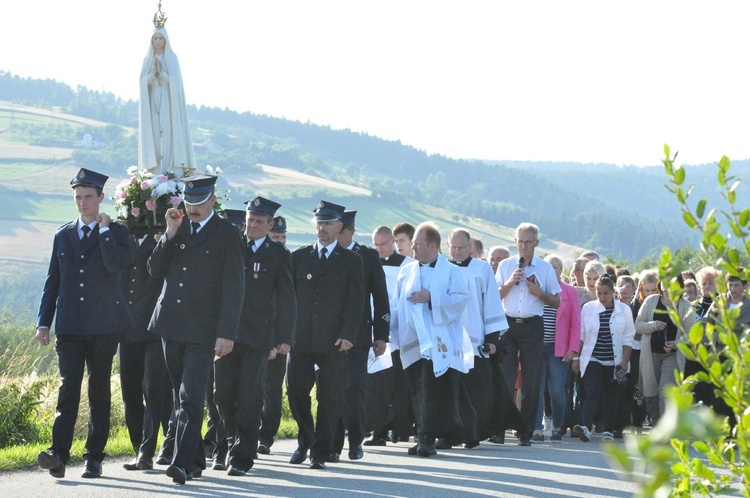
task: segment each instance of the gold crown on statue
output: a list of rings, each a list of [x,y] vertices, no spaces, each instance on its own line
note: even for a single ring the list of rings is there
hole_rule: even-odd
[[[167,19],[166,13],[162,12],[161,7],[161,2],[159,2],[158,7],[158,11],[154,15],[153,19],[153,23],[156,28],[160,28],[164,27],[165,23],[166,23]]]

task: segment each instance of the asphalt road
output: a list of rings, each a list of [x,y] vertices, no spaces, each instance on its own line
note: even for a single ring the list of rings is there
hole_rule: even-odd
[[[328,464],[327,470],[312,470],[306,465],[290,465],[289,459],[297,444],[292,440],[278,441],[271,449],[271,454],[256,460],[255,466],[245,477],[230,477],[224,472],[205,470],[202,478],[190,481],[182,486],[174,484],[165,474],[166,466],[158,466],[152,471],[125,471],[122,466],[126,458],[109,459],[104,462],[103,475],[100,479],[81,479],[82,463],[69,466],[64,479],[55,479],[39,468],[0,473],[0,498],[19,497],[94,497],[117,498],[185,496],[198,497],[322,497],[345,496],[360,497],[379,496],[419,498],[499,496],[550,497],[631,497],[636,487],[610,468],[609,461],[600,446],[600,436],[595,436],[588,444],[565,436],[562,443],[541,443],[528,447],[517,447],[516,440],[508,435],[505,446],[483,442],[478,448],[445,450],[430,458],[406,455],[410,443],[390,444],[386,447],[366,448],[364,459],[357,461],[347,460],[347,447],[340,462]]]

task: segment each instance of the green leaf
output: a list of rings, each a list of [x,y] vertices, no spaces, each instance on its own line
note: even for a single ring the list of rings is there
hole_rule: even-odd
[[[691,228],[695,228],[697,225],[697,223],[694,218],[692,214],[688,212],[683,212],[683,219],[687,225]]]
[[[704,335],[704,325],[701,323],[695,323],[691,328],[689,332],[689,343],[694,346],[696,346],[702,342]]]
[[[696,208],[696,214],[699,219],[702,218],[705,212],[707,201],[706,199],[701,199],[698,203],[698,204]]]
[[[739,224],[743,227],[747,226],[750,221],[750,208],[746,208],[740,212],[738,219],[739,219]]]
[[[685,179],[685,169],[681,166],[680,166],[675,170],[674,174],[674,178],[673,180],[677,185],[681,185],[684,183]]]

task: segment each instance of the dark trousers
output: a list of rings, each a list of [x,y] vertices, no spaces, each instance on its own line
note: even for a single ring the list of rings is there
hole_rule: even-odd
[[[364,441],[366,431],[367,379],[367,361],[370,348],[354,347],[348,351],[346,359],[346,386],[344,394],[342,416],[338,424],[333,446],[334,452],[341,453],[344,444],[345,432],[348,434],[349,448],[359,445]]]
[[[216,361],[214,365],[215,376],[214,399],[227,434],[229,465],[241,469],[247,470],[251,468],[257,455],[257,450],[262,408],[262,377],[268,357],[268,351],[260,351],[236,342],[232,352]]]
[[[396,350],[391,353],[393,364],[391,368],[367,376],[368,391],[367,406],[367,428],[373,430],[373,436],[378,438],[387,439],[389,429],[393,430],[394,439],[408,440],[413,433],[414,419],[411,402],[409,384],[401,362],[400,351]]]
[[[333,450],[333,444],[336,426],[341,416],[341,409],[346,370],[346,355],[335,354],[297,353],[293,352],[289,354],[288,375],[288,397],[292,414],[298,425],[298,443],[300,447],[310,449],[310,458],[323,460],[329,457]],[[317,387],[316,396],[318,405],[317,410],[316,423],[313,422],[312,407],[310,394],[313,386],[316,382],[317,375]],[[315,367],[316,363],[319,368],[316,375]]]
[[[542,367],[544,360],[543,327],[543,321],[540,316],[526,323],[517,323],[509,317],[509,330],[502,335],[499,343],[501,351],[500,367],[509,392],[513,393],[519,359],[521,366],[521,390],[522,396],[520,412],[526,426],[526,433],[519,432],[518,436],[520,440],[530,440],[536,421],[540,395]]]
[[[440,377],[435,377],[431,360],[421,359],[405,369],[409,382],[417,433],[420,440],[428,443],[435,438],[446,438],[450,444],[459,444],[463,438],[464,430],[459,410],[460,377],[461,373],[454,369],[450,368]]]
[[[283,393],[282,388],[287,367],[287,355],[277,354],[273,360],[268,360],[264,370],[262,378],[263,396],[263,404],[259,437],[260,442],[269,447],[272,445],[280,425]]]
[[[640,350],[632,349],[630,357],[630,370],[628,374],[628,381],[626,387],[626,400],[630,409],[629,413],[623,412],[625,416],[621,422],[622,428],[631,425],[635,427],[642,428],[646,415],[645,401],[642,395],[636,396],[637,392],[639,377]]]
[[[166,434],[172,410],[172,401],[171,384],[168,378],[161,340],[154,340],[120,344],[120,371],[121,389],[125,413],[125,420],[135,454],[153,458],[155,452],[160,424]]]
[[[52,433],[52,444],[49,449],[54,452],[67,464],[69,459],[80,402],[82,382],[85,368],[87,373],[88,393],[90,412],[84,458],[90,460],[103,461],[105,447],[109,436],[111,401],[110,379],[113,359],[118,343],[116,334],[103,334],[99,335],[56,335],[56,350],[58,358],[61,382]]]
[[[605,433],[623,429],[622,421],[618,414],[629,409],[625,401],[626,382],[619,382],[614,380],[614,366],[604,366],[597,362],[590,361],[582,378],[586,393],[583,402],[582,424],[592,430],[600,399]]]
[[[491,419],[493,412],[493,397],[492,368],[490,358],[474,357],[474,366],[468,373],[460,375],[462,394],[460,406],[460,413],[465,432],[464,443],[476,442],[491,436],[495,433],[491,428]]]
[[[204,453],[206,454],[210,451],[214,460],[223,464],[225,462],[228,451],[227,433],[214,398],[215,374],[215,368],[210,369],[206,389],[206,405],[208,416],[206,432],[203,437],[203,441]]]
[[[214,350],[213,345],[189,344],[167,339],[162,339],[168,371],[175,393],[174,405],[176,412],[174,453],[172,463],[188,471],[194,468],[205,469],[205,458],[201,435],[201,429],[203,418],[203,410],[209,373],[213,366]]]

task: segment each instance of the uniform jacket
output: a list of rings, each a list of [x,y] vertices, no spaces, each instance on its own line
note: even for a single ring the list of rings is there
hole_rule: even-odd
[[[165,281],[148,329],[163,337],[186,343],[213,345],[218,337],[235,341],[237,333],[244,293],[244,263],[240,235],[236,228],[227,221],[214,214],[196,235],[190,236],[190,220],[186,216],[176,234],[170,241],[163,236],[155,247],[149,259],[148,265],[151,275],[156,278],[163,278]]]
[[[163,280],[153,278],[148,271],[147,262],[157,242],[152,235],[148,235],[139,246],[136,238],[131,236],[131,244],[133,248],[133,256],[128,267],[121,275],[121,286],[130,312],[134,322],[134,326],[120,336],[120,342],[129,343],[157,340],[158,336],[148,332],[148,326],[157,300],[162,290]]]
[[[381,265],[379,255],[376,250],[359,244],[355,242],[351,250],[362,257],[364,272],[364,294],[363,317],[356,340],[357,347],[371,347],[373,339],[388,342],[389,338],[389,330],[390,312],[389,299],[384,270]]]
[[[55,234],[52,254],[38,312],[37,327],[50,327],[56,314],[55,331],[56,335],[73,334],[91,335],[124,332],[132,327],[133,322],[119,284],[120,275],[126,268],[132,256],[128,230],[118,223],[111,223],[108,231],[99,234],[98,224],[85,242],[79,239],[76,220],[62,226]]]
[[[237,342],[249,345],[255,349],[269,351],[279,343],[293,344],[297,311],[292,270],[291,253],[281,244],[266,237],[255,253],[247,246],[247,239],[243,238],[244,244],[244,263],[245,295],[237,338]]]
[[[320,261],[316,245],[303,246],[292,253],[292,264],[297,303],[297,322],[294,351],[308,353],[337,354],[339,347],[334,344],[339,337],[355,343],[363,315],[364,291],[364,276],[362,258],[354,252],[343,248],[340,244],[337,244],[326,260]]]

